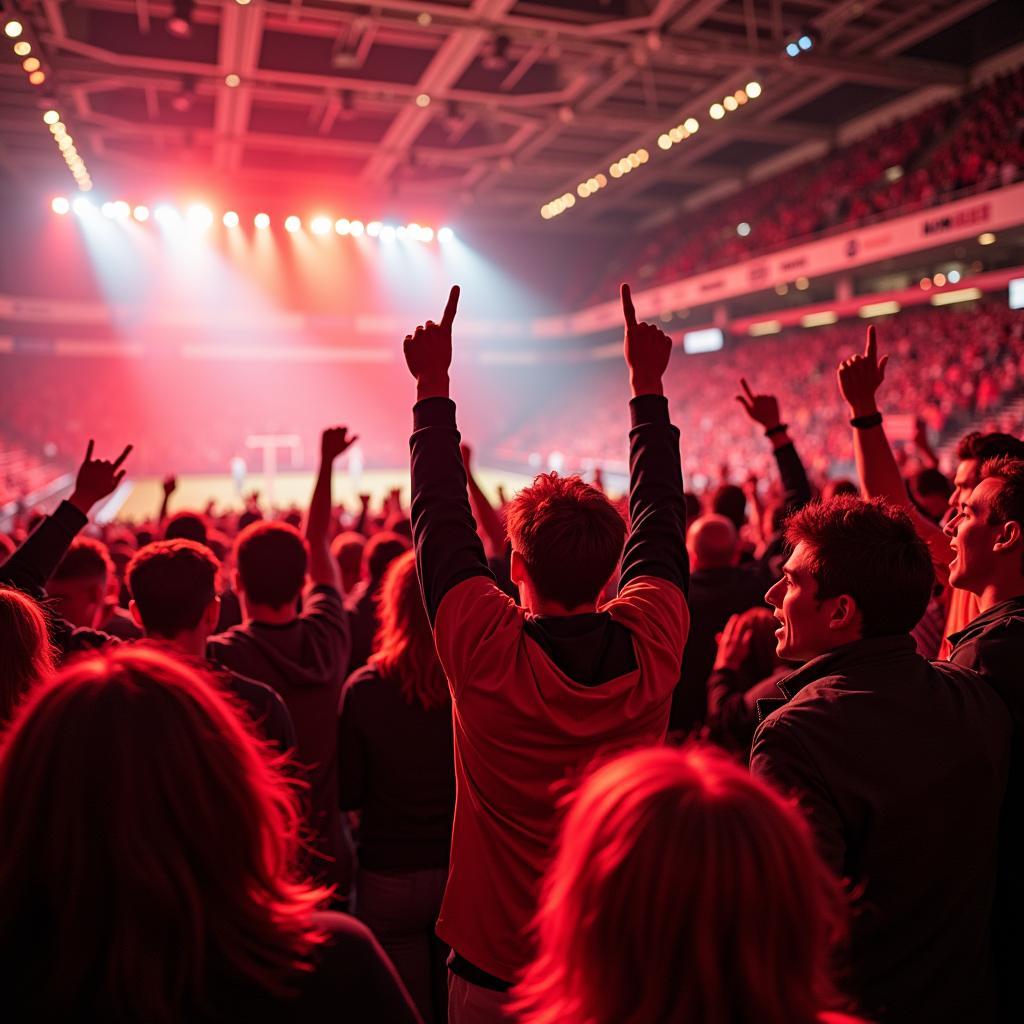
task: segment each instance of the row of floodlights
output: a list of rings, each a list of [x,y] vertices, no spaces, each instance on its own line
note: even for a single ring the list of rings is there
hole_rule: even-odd
[[[89,173],[81,156],[74,145],[74,141],[62,120],[57,110],[49,109],[43,115],[43,121],[48,127],[52,137],[81,191],[90,191],[93,186]]]
[[[11,19],[4,24],[4,35],[9,39],[14,40],[13,49],[16,56],[22,58],[22,68],[27,74],[29,83],[35,87],[46,83],[46,74],[38,57],[32,53],[32,44],[27,40],[22,38],[25,28],[19,20]]]
[[[603,173],[599,173],[578,184],[575,195],[569,191],[545,204],[540,210],[542,218],[550,219],[561,214],[575,205],[577,195],[584,200],[608,185],[608,177]],[[646,149],[641,148],[616,161],[610,165],[608,173],[613,178],[617,179],[648,162],[650,155]]]
[[[87,198],[81,197],[71,200],[62,195],[52,199],[51,208],[58,216],[73,212],[81,217],[98,212],[109,219],[145,222],[152,217],[158,224],[171,225],[183,223],[196,230],[204,230],[212,226],[215,218],[213,211],[201,204],[194,204],[182,212],[171,205],[161,205],[152,210],[146,205],[132,206],[124,200],[108,201],[98,207]],[[322,236],[333,233],[358,237],[365,235],[387,241],[396,239],[423,242],[448,242],[454,239],[454,231],[449,227],[442,227],[436,231],[431,227],[417,224],[395,225],[377,221],[364,222],[345,218],[333,219],[323,214],[309,219],[308,228],[314,234]],[[296,215],[290,215],[282,221],[286,231],[293,234],[304,229],[303,220]],[[242,217],[235,211],[226,211],[220,219],[226,228],[238,228]],[[252,222],[255,229],[264,230],[271,228],[271,216],[261,212],[254,216]]]
[[[576,194],[567,192],[545,203],[539,211],[545,220],[558,216],[575,205],[577,196],[584,199],[594,195],[608,184],[608,178],[601,172],[581,182],[576,186]],[[758,81],[751,81],[742,88],[710,105],[708,112],[712,120],[719,120],[762,95],[762,87]],[[675,144],[683,142],[699,131],[700,123],[696,118],[691,116],[658,137],[658,148],[668,151]],[[647,163],[650,155],[646,149],[641,148],[612,163],[607,172],[611,178],[618,179]]]

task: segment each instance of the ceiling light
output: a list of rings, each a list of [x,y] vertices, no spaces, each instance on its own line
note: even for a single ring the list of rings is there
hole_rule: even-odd
[[[190,206],[187,212],[187,220],[190,227],[199,230],[204,230],[212,224],[213,220],[213,215],[209,208],[201,204],[195,204]]]
[[[268,214],[264,213],[257,213],[254,218],[254,225],[256,228],[261,230],[269,228],[270,224],[270,218]]]
[[[861,307],[858,311],[859,318],[869,318],[886,315],[891,315],[900,312],[901,306],[899,302],[893,300],[867,304]]]
[[[136,221],[140,222],[144,222],[148,220],[150,215],[150,212],[148,207],[144,205],[137,205],[133,211],[133,216]]]
[[[431,227],[427,226],[421,229],[420,236],[420,240],[427,243],[433,241],[435,233]]]
[[[756,337],[780,333],[782,328],[781,322],[777,320],[768,320],[750,324],[748,328],[748,333],[752,336]]]
[[[222,222],[225,227],[234,228],[238,226],[240,221],[240,218],[238,213],[234,211],[226,211],[222,218]]]
[[[437,233],[438,241],[443,243],[452,241],[455,237],[455,234],[452,228],[446,226],[439,229]]]
[[[352,220],[349,226],[349,231],[352,236],[358,237],[363,235],[365,231],[363,223],[358,220]]]
[[[745,92],[750,99],[757,99],[762,93],[762,86],[756,81],[752,81],[745,86]]]
[[[941,273],[936,273],[933,277],[933,284],[937,287],[944,287],[946,283],[946,275],[940,272]]]
[[[658,139],[658,144],[661,149],[666,150],[670,149],[673,144],[673,141],[668,134],[661,134]]]
[[[738,107],[738,103],[735,97],[731,95],[725,97],[722,104],[727,112],[734,112]]]
[[[285,230],[290,233],[295,233],[299,231],[301,227],[301,221],[299,217],[295,215],[290,215],[285,219],[284,224]]]
[[[961,279],[961,273],[956,269],[951,269],[947,275],[947,280],[949,284],[957,284]]]
[[[699,128],[699,123],[696,118],[690,117],[683,123],[683,128],[691,134],[696,133]]]
[[[30,73],[38,70],[42,66],[40,61],[37,57],[31,56],[24,59],[22,63],[23,70]]]
[[[987,246],[995,243],[996,239],[996,235],[991,232],[984,232],[978,236],[977,240],[980,245]]]
[[[35,86],[43,84],[46,80],[46,76],[44,72],[40,70],[36,70],[30,74],[28,79],[30,83]]]
[[[194,11],[195,0],[173,0],[172,7],[172,14],[166,23],[167,32],[178,38],[189,38],[192,34],[192,19]]]
[[[51,202],[51,208],[54,213],[61,215],[65,215],[70,211],[71,205],[68,199],[63,196],[57,196]]]
[[[416,96],[415,102],[418,107],[425,108],[431,103],[431,97],[425,93],[421,93]]]
[[[381,222],[377,221],[370,221],[366,227],[366,233],[371,237],[377,237],[380,235],[382,226]]]
[[[746,237],[750,235],[751,231],[751,227],[749,223],[745,222],[742,222],[737,225],[736,232],[740,237]]]
[[[383,225],[380,231],[380,237],[382,241],[391,241],[395,239],[396,235],[396,228],[392,225]]]
[[[723,118],[725,114],[725,110],[721,103],[713,103],[709,109],[709,114],[713,120],[719,120]]]
[[[813,41],[811,37],[805,34],[804,33],[797,41],[798,48],[803,51],[807,51],[811,49],[813,45]]]
[[[91,202],[83,197],[77,197],[72,204],[72,208],[76,215],[84,216],[92,212],[95,208]]]
[[[23,29],[22,25],[19,21],[11,19],[4,25],[4,33],[8,38],[15,39],[22,35]]]
[[[16,55],[20,57],[24,57],[31,53],[32,46],[27,40],[22,40],[14,44],[13,50]]]
[[[349,234],[351,225],[347,218],[341,218],[335,221],[334,228],[337,234],[343,236]]]
[[[432,15],[428,12],[425,11],[418,14],[416,20],[421,27],[428,27],[432,21]]]
[[[50,126],[57,124],[60,120],[60,114],[55,110],[51,109],[44,112],[43,119],[44,123]]]
[[[982,297],[982,293],[980,289],[976,287],[972,287],[953,291],[949,291],[932,296],[930,300],[931,304],[935,306],[939,306],[980,299]]]
[[[230,73],[225,78],[225,85],[230,88],[237,88],[241,82],[240,76],[235,73]]]
[[[796,278],[795,287],[799,290],[808,290],[810,282],[808,278],[804,276]]]
[[[113,203],[113,211],[115,219],[125,219],[129,217],[131,212],[131,208],[127,202],[123,200],[118,200]]]
[[[332,222],[330,218],[325,216],[317,216],[311,222],[310,226],[313,233],[319,235],[327,235],[332,229]]]
[[[806,315],[801,318],[801,325],[806,328],[829,325],[838,322],[838,314],[831,310],[827,310]]]
[[[785,51],[789,57],[794,58],[800,55],[800,49],[796,42],[790,42],[785,46]]]

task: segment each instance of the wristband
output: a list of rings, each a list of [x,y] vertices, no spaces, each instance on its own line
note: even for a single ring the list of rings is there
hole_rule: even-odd
[[[851,426],[857,429],[867,429],[882,425],[883,420],[882,412],[875,412],[875,413],[863,416],[854,417],[850,421]]]
[[[769,438],[787,431],[788,429],[788,424],[784,423],[780,423],[765,430],[765,436]]]

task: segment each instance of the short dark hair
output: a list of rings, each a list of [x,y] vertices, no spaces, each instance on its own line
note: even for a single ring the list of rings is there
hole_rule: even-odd
[[[918,471],[913,478],[913,487],[917,494],[923,497],[933,495],[948,499],[954,490],[953,485],[945,474],[936,468],[927,467]]]
[[[789,518],[784,535],[791,549],[803,541],[810,550],[811,572],[816,582],[819,601],[847,593],[855,602],[862,618],[862,636],[869,637],[907,634],[917,625],[926,609],[934,587],[934,569],[928,549],[917,533],[907,512],[881,499],[865,500],[843,495],[824,502],[812,502]]]
[[[179,512],[170,518],[166,525],[164,532],[164,540],[184,539],[205,545],[208,541],[207,525],[204,517],[196,513],[190,512]]]
[[[721,484],[712,495],[710,511],[723,516],[731,520],[738,530],[742,530],[747,521],[747,498],[742,488],[733,484]]]
[[[156,541],[143,547],[134,557],[127,568],[126,581],[131,597],[135,602],[146,633],[166,638],[172,638],[197,626],[204,612],[216,596],[216,580],[220,564],[209,547],[186,539]]]
[[[366,546],[366,538],[360,533],[353,531],[346,531],[337,535],[331,543],[331,553],[337,562],[343,575],[358,575],[361,568],[364,550]]]
[[[369,580],[374,581],[380,580],[392,562],[410,548],[409,542],[399,534],[389,531],[381,531],[373,536],[367,543],[363,551],[363,560],[366,567],[366,575]]]
[[[1008,457],[1015,459],[1024,459],[1024,442],[1012,435],[998,432],[986,433],[975,431],[964,436],[958,445],[956,454],[958,461],[971,460],[985,461],[993,458]]]
[[[552,473],[538,475],[531,486],[520,491],[508,505],[507,528],[513,547],[521,556],[540,596],[569,608],[577,607],[597,599],[621,558],[626,535],[626,525],[620,513],[603,493],[576,476],[562,477]]]
[[[279,608],[297,600],[305,582],[308,563],[306,544],[301,534],[295,527],[279,521],[261,521],[248,526],[239,535],[235,544],[235,559],[245,593],[251,602]]]
[[[107,579],[114,575],[115,569],[107,547],[103,542],[90,537],[76,537],[50,578],[57,580],[90,579]]]
[[[1002,457],[986,461],[981,468],[980,479],[994,478],[1000,481],[1002,486],[991,502],[989,521],[998,523],[1017,522],[1024,530],[1024,460]]]

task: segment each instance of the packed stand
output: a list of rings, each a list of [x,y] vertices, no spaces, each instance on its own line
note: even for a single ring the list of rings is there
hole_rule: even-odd
[[[824,157],[746,186],[736,194],[666,224],[639,253],[607,260],[604,279],[581,278],[571,296],[573,303],[600,302],[622,277],[633,278],[643,288],[665,283],[739,261],[823,234],[936,204],[966,191],[984,191],[1014,183],[1024,172],[1024,67],[999,77],[958,99],[941,102]],[[741,222],[752,228],[746,238],[736,233]]]
[[[411,500],[341,509],[331,496],[335,466],[357,439],[344,427],[324,429],[309,506],[214,514],[176,507],[173,478],[151,523],[95,525],[89,517],[119,486],[137,453],[86,447],[71,494],[48,515],[25,511],[0,553],[0,832],[0,950],[7,969],[6,1020],[281,1021],[341,1015],[346,1021],[567,1024],[835,1024],[1019,1020],[1015,933],[1023,906],[1024,707],[1018,669],[1024,645],[1024,440],[998,432],[961,438],[951,479],[923,440],[914,465],[898,463],[884,417],[932,400],[945,420],[979,403],[964,385],[1019,369],[1020,349],[1005,351],[1011,322],[986,305],[959,313],[949,337],[926,364],[921,343],[934,321],[912,313],[864,336],[846,327],[815,336],[772,376],[760,342],[716,358],[672,361],[672,340],[638,316],[623,285],[625,371],[613,421],[629,451],[627,492],[619,500],[577,477],[547,473],[494,507],[477,484],[449,384],[460,290],[454,287],[442,314],[406,336],[403,353],[415,386],[410,447]],[[729,386],[734,429],[754,439],[729,462],[749,487],[723,482],[700,498],[686,489],[700,436],[666,397],[699,387],[689,370],[699,364],[701,399]],[[851,452],[857,478],[816,489],[804,453],[823,443]]]
[[[763,478],[771,460],[750,432],[735,401],[737,375],[756,379],[780,397],[795,435],[800,437],[807,468],[820,481],[849,467],[850,451],[845,420],[833,401],[836,354],[855,346],[864,326],[855,320],[813,330],[791,329],[774,336],[738,341],[717,352],[678,359],[665,380],[674,418],[689,441],[683,465],[692,489],[702,490],[719,478],[742,483],[749,472]],[[977,417],[984,417],[1019,390],[1024,371],[1024,311],[1010,310],[1002,300],[986,299],[961,310],[914,308],[882,321],[890,347],[899,357],[892,370],[906,411],[915,410],[932,435],[943,436]],[[595,464],[623,474],[626,454],[615,411],[621,384],[605,365],[591,369],[588,386],[514,427],[496,452],[503,460],[513,464],[548,463],[552,452],[562,453],[566,470],[579,471]],[[694,375],[699,374],[700,390],[692,388]]]

